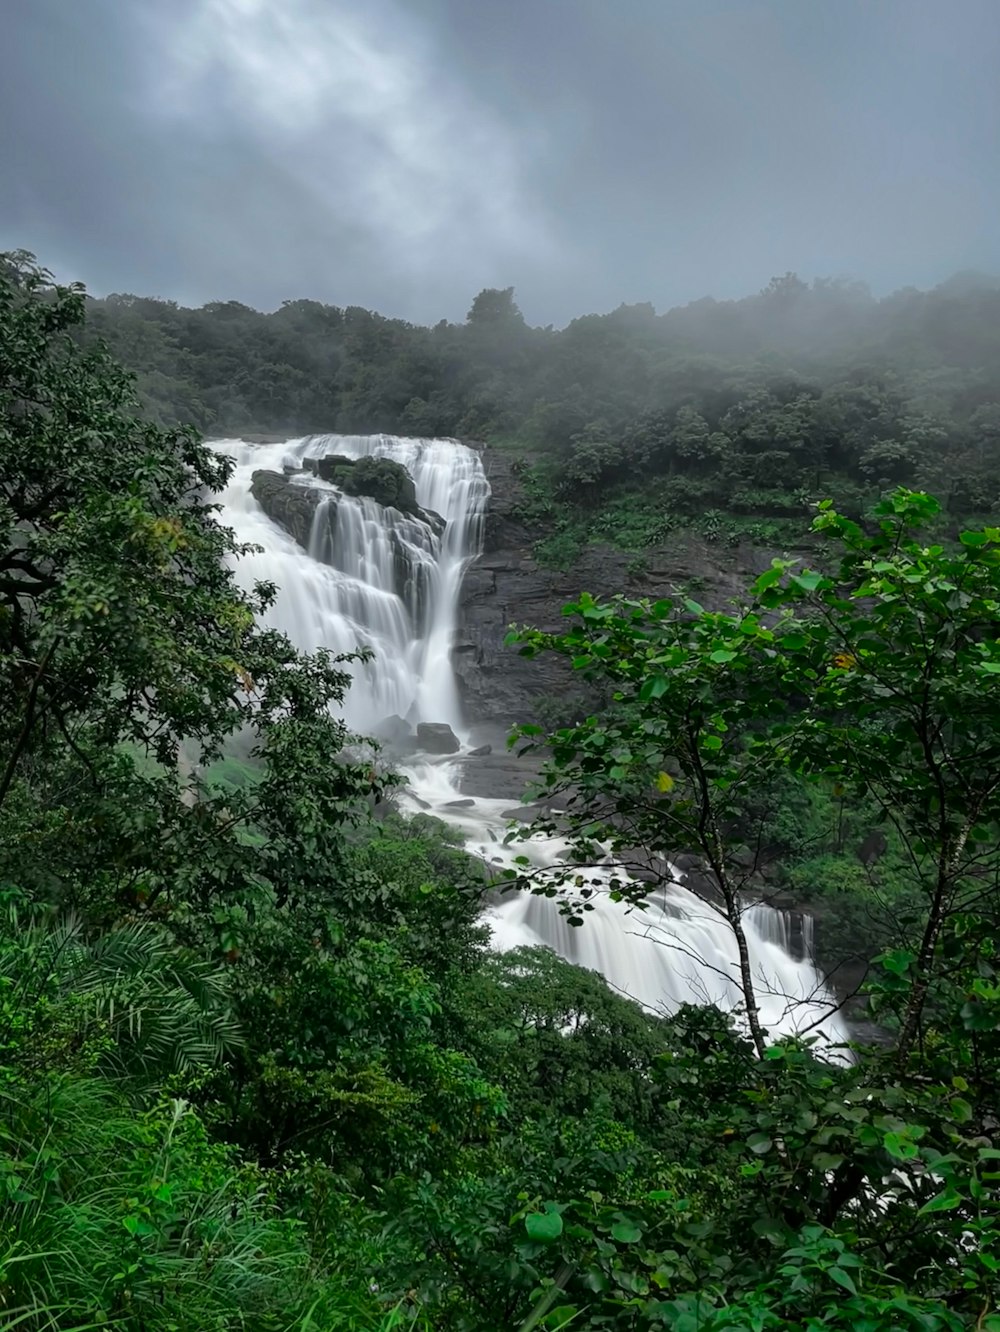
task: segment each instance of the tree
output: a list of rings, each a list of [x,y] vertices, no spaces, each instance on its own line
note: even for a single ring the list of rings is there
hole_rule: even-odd
[[[544,779],[548,797],[564,794],[579,861],[593,860],[598,840],[661,854],[696,848],[708,859],[739,949],[742,985],[753,1039],[761,1055],[765,1047],[741,922],[745,903],[727,839],[745,790],[761,787],[785,769],[838,782],[874,802],[901,835],[927,906],[922,936],[914,956],[896,963],[907,975],[897,1051],[904,1065],[917,1041],[928,997],[949,984],[942,940],[972,963],[963,939],[978,909],[999,910],[1000,712],[990,683],[1000,671],[1000,645],[991,628],[1000,616],[1000,528],[964,533],[957,551],[919,543],[919,529],[938,514],[934,500],[903,490],[878,508],[879,522],[872,536],[824,503],[814,529],[835,542],[826,573],[796,570],[797,562],[776,560],[735,613],[709,613],[694,602],[600,603],[585,595],[571,610],[579,623],[563,635],[523,629],[511,636],[530,655],[545,649],[568,657],[588,679],[612,688],[616,707],[542,739],[552,752]],[[619,883],[617,892],[641,900],[645,885]],[[537,747],[541,728],[520,731]],[[586,887],[572,909],[586,909]]]
[[[768,1039],[761,1025],[753,971],[743,921],[745,872],[732,864],[724,836],[746,788],[764,782],[782,763],[782,747],[758,727],[780,718],[783,700],[774,687],[773,664],[767,653],[751,651],[760,626],[756,616],[709,613],[693,601],[599,603],[587,594],[568,609],[579,621],[564,635],[523,628],[512,635],[527,656],[548,649],[570,658],[575,668],[614,699],[605,712],[543,737],[540,726],[518,728],[530,748],[544,745],[552,753],[543,775],[545,797],[566,810],[577,866],[598,863],[606,846],[628,863],[631,849],[639,847],[654,876],[670,879],[668,856],[695,849],[706,857],[722,899],[719,907],[732,928],[739,956],[739,983],[754,1044],[762,1056]],[[554,892],[571,879],[578,890],[570,900],[571,919],[582,926],[598,886],[571,864],[531,889]],[[612,896],[640,901],[650,892],[647,873],[642,880],[613,879]],[[547,831],[556,831],[554,820],[542,820]]]
[[[991,1190],[1000,1154],[990,1140],[1000,1087],[1000,704],[991,680],[1000,673],[1000,528],[964,532],[953,548],[920,540],[939,509],[929,497],[901,490],[881,504],[871,532],[822,504],[813,528],[831,544],[818,572],[776,559],[733,613],[711,614],[695,604],[579,601],[571,610],[577,621],[565,634],[515,633],[529,654],[546,649],[568,656],[577,670],[614,688],[614,707],[542,738],[537,728],[522,728],[529,744],[549,746],[544,794],[558,797],[577,860],[532,890],[563,895],[580,929],[597,886],[586,873],[600,842],[658,852],[696,846],[711,863],[718,903],[737,938],[750,1033],[759,1059],[721,1085],[711,1081],[691,1139],[724,1171],[710,1144],[729,1141],[743,1154],[739,1186],[708,1227],[729,1258],[738,1253],[724,1301],[701,1303],[707,1283],[692,1281],[697,1298],[672,1304],[705,1327],[799,1327],[781,1278],[825,1326],[895,1328],[897,1315],[941,1330],[992,1324],[1000,1213]],[[761,1028],[741,934],[739,793],[763,791],[777,775],[826,784],[876,802],[904,845],[923,904],[914,947],[888,951],[870,988],[872,1007],[892,1038],[888,1050],[857,1048],[854,1064],[836,1071],[798,1042],[776,1042]],[[659,1075],[689,1099],[710,1074],[716,1036],[664,1060]],[[558,1255],[568,1263],[582,1225],[614,1237],[615,1216],[584,1215],[578,1196],[555,1209],[572,1225],[526,1220],[529,1235],[569,1236]],[[628,1213],[630,1238],[656,1225],[650,1202],[635,1202]],[[651,886],[618,879],[612,895],[641,901]],[[750,1229],[776,1245],[769,1260],[746,1236]],[[601,1279],[613,1284],[619,1259],[610,1259]],[[836,1285],[850,1297],[842,1310],[831,1294]]]
[[[963,532],[956,550],[920,542],[920,529],[937,516],[939,505],[924,495],[902,490],[878,507],[878,525],[871,535],[824,505],[814,526],[841,549],[830,575],[797,575],[778,566],[759,587],[762,608],[793,608],[799,618],[780,643],[789,656],[787,684],[811,681],[810,726],[798,728],[789,739],[791,760],[810,773],[823,772],[876,800],[905,842],[926,900],[926,918],[916,955],[896,961],[906,975],[897,1053],[904,1064],[917,1042],[928,1001],[939,987],[949,988],[948,970],[959,955],[971,966],[977,946],[965,938],[978,911],[996,912],[1000,879],[1000,714],[992,679],[1000,673],[1000,642],[994,631],[1000,612],[1000,528]]]
[[[524,326],[524,319],[514,299],[514,287],[509,287],[504,289],[484,289],[474,299],[466,318],[469,325],[484,326]]]
[[[216,519],[210,493],[224,485],[231,464],[202,444],[191,430],[157,428],[134,415],[133,384],[100,347],[82,348],[76,333],[85,311],[82,289],[59,287],[25,255],[9,257],[0,273],[0,680],[5,706],[0,723],[0,871],[38,899],[114,914],[124,902],[209,898],[265,881],[280,900],[320,879],[329,881],[343,861],[342,830],[366,808],[363,798],[378,788],[369,766],[337,761],[348,733],[333,711],[350,682],[343,663],[323,654],[305,659],[279,634],[259,628],[256,619],[275,589],[241,593],[230,568],[241,549]],[[189,781],[178,767],[183,749],[207,768],[242,734],[267,766],[264,780],[239,792],[209,793],[191,809],[179,799]],[[264,848],[252,846],[245,835],[251,826],[271,835]]]

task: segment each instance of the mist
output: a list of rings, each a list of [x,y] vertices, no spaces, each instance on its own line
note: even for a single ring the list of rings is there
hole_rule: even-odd
[[[499,8],[470,0],[375,0],[363,7],[346,0],[176,0],[175,4],[9,0],[0,60],[0,248],[29,247],[63,277],[84,279],[96,294],[130,290],[192,304],[231,298],[265,310],[301,296],[424,322],[461,319],[476,289],[513,286],[529,323],[562,325],[583,312],[648,301],[661,311],[707,296],[723,302],[761,289],[775,273],[864,280],[877,298],[904,286],[932,287],[960,269],[1000,270],[996,228],[1000,183],[994,167],[1000,104],[994,69],[1000,14],[992,0],[890,0],[806,6],[789,0],[633,0],[615,8],[595,0],[510,1]]]

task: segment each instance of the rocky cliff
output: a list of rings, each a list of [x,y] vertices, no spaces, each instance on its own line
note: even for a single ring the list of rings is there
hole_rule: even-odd
[[[740,594],[752,578],[769,566],[774,553],[749,545],[719,548],[691,534],[678,535],[665,544],[642,552],[640,573],[635,556],[606,545],[586,546],[573,570],[563,572],[540,566],[531,554],[534,543],[548,533],[528,527],[519,516],[524,495],[513,456],[500,450],[478,445],[492,490],[486,518],[483,555],[469,569],[463,585],[454,663],[469,718],[505,724],[552,715],[554,708],[570,707],[582,688],[565,662],[554,657],[523,658],[503,641],[511,623],[529,624],[553,632],[565,625],[562,608],[584,591],[600,597],[618,594],[657,598],[682,590],[711,608],[720,608]]]

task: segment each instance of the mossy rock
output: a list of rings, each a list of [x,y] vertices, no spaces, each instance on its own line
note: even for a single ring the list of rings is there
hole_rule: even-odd
[[[304,458],[303,463],[305,469],[327,482],[343,487],[343,482],[354,466],[354,460],[342,455],[335,454],[319,458]]]
[[[391,459],[368,455],[354,461],[341,455],[330,455],[325,458],[304,460],[307,468],[322,479],[336,485],[348,495],[370,497],[384,507],[393,507],[400,511],[423,519],[424,515],[418,504],[413,480],[405,467]]]

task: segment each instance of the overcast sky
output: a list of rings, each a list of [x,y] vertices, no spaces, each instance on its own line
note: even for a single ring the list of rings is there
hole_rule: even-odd
[[[932,284],[962,267],[1000,272],[1000,0],[5,0],[0,48],[0,249],[28,247],[63,278],[80,277],[96,292],[128,291],[194,302],[233,298],[267,309],[298,296],[361,305],[423,322],[462,317],[480,287],[513,285],[530,322],[560,324],[581,313],[649,299],[660,309],[708,294],[723,298],[747,294],[783,271],[866,278],[877,291]]]

